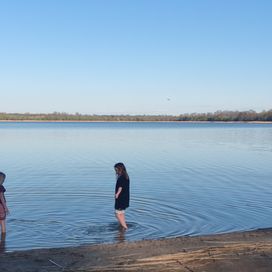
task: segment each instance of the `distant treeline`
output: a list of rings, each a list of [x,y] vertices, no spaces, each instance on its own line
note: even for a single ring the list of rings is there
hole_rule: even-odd
[[[260,122],[267,122],[272,121],[272,110],[267,111],[263,111],[258,113],[252,110],[248,111],[217,111],[213,113],[197,113],[183,114],[175,116],[171,115],[89,115],[76,113],[76,114],[61,113],[57,112],[45,114],[17,113],[0,113],[0,120],[5,121],[94,121],[120,121],[134,121],[138,122],[145,121],[164,121],[168,122],[181,121],[188,121],[229,122],[249,122],[253,121]]]

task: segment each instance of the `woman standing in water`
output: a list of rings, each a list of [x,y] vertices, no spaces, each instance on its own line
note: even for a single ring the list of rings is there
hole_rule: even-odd
[[[128,229],[125,219],[125,209],[129,207],[129,201],[130,197],[129,186],[130,181],[126,169],[125,165],[122,163],[118,163],[114,165],[114,167],[116,174],[117,182],[116,180],[115,193],[115,214],[121,226],[126,230]]]
[[[0,172],[0,216],[1,234],[1,239],[2,241],[2,236],[4,236],[6,232],[6,224],[5,219],[6,221],[6,216],[9,212],[6,202],[5,196],[4,194],[6,190],[5,189],[3,185],[3,184],[5,180],[6,176],[4,173]]]

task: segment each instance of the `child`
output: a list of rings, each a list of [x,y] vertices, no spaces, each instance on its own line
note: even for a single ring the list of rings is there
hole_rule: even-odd
[[[5,222],[6,216],[9,212],[8,208],[6,204],[6,200],[4,194],[5,190],[6,191],[3,185],[4,181],[6,177],[6,175],[4,173],[0,172],[0,217],[1,231],[2,235],[6,233],[6,226]]]
[[[120,224],[125,230],[128,229],[125,219],[125,209],[129,207],[129,200],[130,196],[129,189],[129,183],[130,183],[128,174],[127,173],[126,169],[123,163],[118,163],[114,165],[115,170],[117,179],[115,189],[115,211],[116,217],[118,220]]]

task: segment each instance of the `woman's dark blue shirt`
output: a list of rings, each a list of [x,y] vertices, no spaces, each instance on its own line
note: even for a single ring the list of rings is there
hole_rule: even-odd
[[[129,207],[130,194],[129,185],[130,184],[129,177],[127,180],[125,176],[119,176],[116,183],[115,190],[115,195],[117,192],[119,187],[122,187],[122,190],[118,198],[119,199],[115,199],[115,209],[118,210],[123,210]]]

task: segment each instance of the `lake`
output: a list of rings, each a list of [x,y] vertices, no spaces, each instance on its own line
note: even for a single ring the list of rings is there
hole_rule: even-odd
[[[75,246],[85,244],[107,243],[180,236],[222,233],[272,227],[272,124],[219,123],[59,123],[0,123],[0,170],[6,173],[7,177],[4,185],[7,189],[6,196],[10,212],[7,222],[8,231],[5,246],[6,251],[40,248]],[[126,214],[129,230],[125,233],[120,231],[114,215],[114,189],[116,180],[113,165],[120,161],[125,164],[131,180],[131,202]]]

